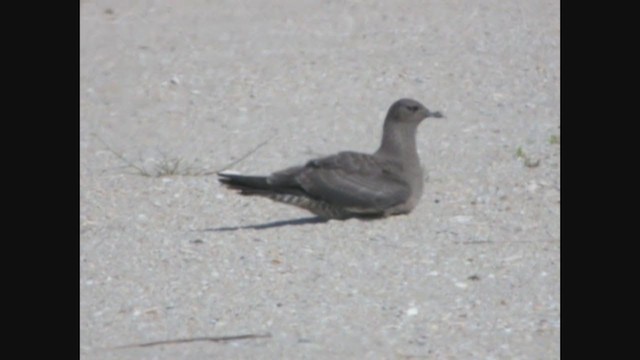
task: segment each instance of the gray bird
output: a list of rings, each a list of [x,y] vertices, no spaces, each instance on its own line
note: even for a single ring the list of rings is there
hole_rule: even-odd
[[[247,176],[224,173],[218,173],[220,182],[232,189],[239,190],[241,195],[256,195],[303,208],[325,219],[344,219],[352,217],[384,217],[392,215],[409,213],[417,204],[423,192],[423,173],[416,147],[416,133],[418,125],[426,118],[431,117],[440,118],[444,116],[439,112],[431,112],[419,102],[411,99],[400,99],[390,106],[384,123],[382,141],[378,150],[373,155],[348,151],[329,156],[308,161],[305,165],[292,167],[276,172],[268,176]]]

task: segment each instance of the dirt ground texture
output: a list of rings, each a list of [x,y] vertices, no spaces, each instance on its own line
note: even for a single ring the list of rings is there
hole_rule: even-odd
[[[309,0],[245,1],[81,1],[80,134],[81,215],[80,220],[80,354],[85,359],[559,359],[560,334],[560,198],[559,5],[558,1],[313,1]],[[419,126],[418,147],[426,172],[424,197],[411,214],[373,221],[350,220],[315,223],[302,220],[311,216],[306,211],[260,198],[242,197],[220,186],[212,173],[227,166],[241,173],[264,174],[320,156],[346,150],[372,152],[379,145],[383,118],[393,101],[408,96],[446,114],[446,119],[428,119]],[[158,341],[265,334],[260,337],[143,345]]]

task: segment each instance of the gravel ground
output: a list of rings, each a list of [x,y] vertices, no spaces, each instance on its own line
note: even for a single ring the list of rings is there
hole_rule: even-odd
[[[559,77],[559,3],[555,1],[414,1],[358,2],[294,0],[264,1],[81,1],[81,85],[80,352],[84,359],[559,359],[560,130]],[[383,118],[392,101],[408,96],[446,114],[447,119],[427,119],[418,130],[419,149],[427,174],[423,198],[412,214],[374,221],[349,220],[310,224],[308,212],[264,199],[241,197],[221,187],[210,173],[242,159],[231,168],[242,173],[263,174],[316,157],[344,150],[371,152],[379,145]],[[154,341],[247,335],[268,337],[142,345]],[[210,230],[255,225],[264,227],[217,231]]]

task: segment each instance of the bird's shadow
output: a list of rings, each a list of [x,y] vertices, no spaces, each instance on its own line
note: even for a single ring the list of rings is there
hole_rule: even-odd
[[[198,230],[204,232],[216,232],[231,231],[235,231],[243,229],[253,229],[258,230],[281,227],[286,226],[293,226],[309,224],[323,223],[328,222],[328,220],[320,217],[308,217],[286,220],[277,221],[251,225],[237,226],[228,226]]]

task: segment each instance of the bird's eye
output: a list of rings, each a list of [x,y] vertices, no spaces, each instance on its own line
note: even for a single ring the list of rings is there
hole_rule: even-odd
[[[412,112],[416,112],[418,110],[418,106],[408,106],[408,109]]]

